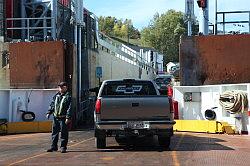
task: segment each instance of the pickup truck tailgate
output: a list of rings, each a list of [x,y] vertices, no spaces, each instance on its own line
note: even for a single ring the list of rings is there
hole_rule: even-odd
[[[169,102],[168,97],[158,96],[148,96],[146,97],[116,97],[114,98],[110,97],[105,97],[101,99],[102,106],[101,110],[101,114],[100,116],[101,120],[165,120],[169,119],[171,115],[169,106],[170,106]]]

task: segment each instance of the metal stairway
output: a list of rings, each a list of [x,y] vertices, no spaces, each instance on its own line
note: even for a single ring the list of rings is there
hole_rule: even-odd
[[[115,40],[98,31],[96,31],[96,35],[97,41],[100,45],[108,49],[115,54],[118,54],[126,58],[127,58],[132,61],[136,62],[136,63],[141,69],[144,65],[145,68],[146,66],[148,70],[152,72],[156,70],[151,66],[150,65],[147,61],[140,56],[140,54],[136,53],[136,58],[127,53],[123,51],[122,50],[122,43]]]

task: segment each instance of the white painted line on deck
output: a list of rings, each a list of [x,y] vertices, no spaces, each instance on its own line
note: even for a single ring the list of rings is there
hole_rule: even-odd
[[[175,146],[171,154],[173,159],[174,165],[175,166],[180,166],[180,164],[178,160],[177,153],[177,151],[176,151],[179,147],[183,139],[185,134],[182,133],[180,138],[176,145]]]

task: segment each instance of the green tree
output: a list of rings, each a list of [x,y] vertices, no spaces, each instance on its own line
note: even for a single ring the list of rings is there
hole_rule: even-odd
[[[120,32],[122,37],[127,37],[128,33],[128,28],[126,24],[123,24],[121,27],[121,28]]]
[[[143,45],[152,47],[164,54],[164,60],[165,64],[170,61],[179,61],[178,57],[179,53],[179,44],[180,36],[185,34],[187,32],[186,27],[184,20],[184,15],[182,12],[178,12],[174,10],[170,10],[165,13],[160,15],[157,13],[155,14],[148,27],[144,28],[141,33],[141,40]]]
[[[134,28],[132,21],[130,19],[126,19],[123,21],[122,19],[118,19],[114,17],[109,16],[107,17],[100,16],[99,19],[99,30],[105,34],[111,37],[117,37],[128,38],[136,39],[140,38],[140,33],[138,29]]]
[[[140,39],[140,37],[141,35],[139,30],[134,28],[134,30],[130,32],[130,38],[133,39]]]
[[[113,29],[114,35],[114,36],[119,37],[121,37],[121,29],[119,25],[117,24],[115,24]]]
[[[109,36],[112,36],[113,34],[113,28],[115,24],[116,20],[116,18],[114,17],[109,16],[107,17],[102,17],[102,15],[99,19],[99,30],[105,34]]]
[[[100,27],[98,27],[101,32],[103,32],[104,28],[104,26],[105,18],[102,16],[101,15],[98,19],[98,26]]]

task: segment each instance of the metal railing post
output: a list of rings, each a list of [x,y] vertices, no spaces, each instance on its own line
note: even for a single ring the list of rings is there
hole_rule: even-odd
[[[44,41],[46,41],[47,33],[47,27],[46,29],[47,25],[47,20],[44,16],[43,21],[43,29],[44,27],[43,33],[44,37]]]
[[[29,42],[30,40],[30,30],[29,19],[27,19],[27,38]]]
[[[225,13],[223,13],[223,33],[225,36]]]
[[[250,33],[250,10],[249,12],[249,35]]]
[[[21,21],[21,26],[23,29],[21,29],[21,38],[24,42],[26,34],[26,30],[23,28],[25,28],[25,21],[23,18]],[[25,0],[21,0],[21,17],[24,18],[26,17],[26,11],[25,4]],[[13,21],[14,23],[14,20]]]
[[[217,19],[218,21],[217,12],[217,0],[215,0],[215,17],[214,30],[214,34],[217,35]]]

